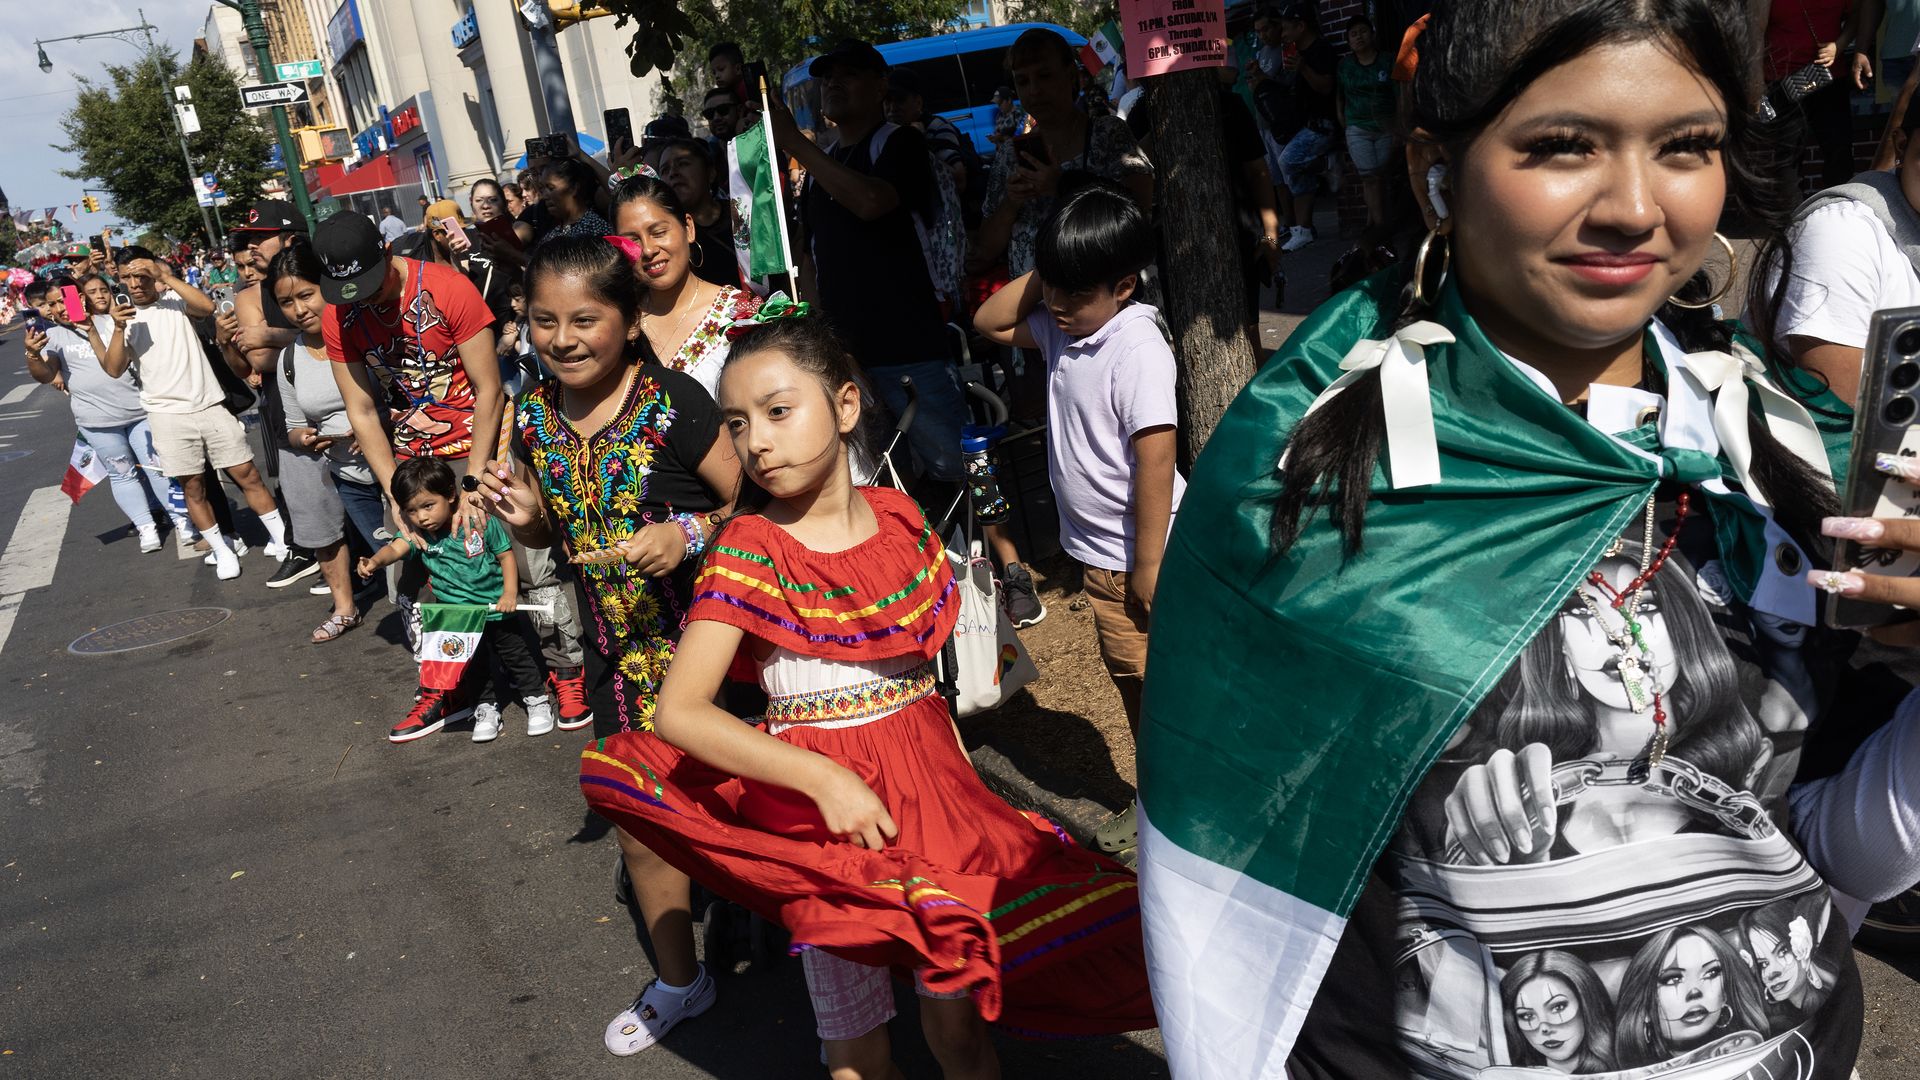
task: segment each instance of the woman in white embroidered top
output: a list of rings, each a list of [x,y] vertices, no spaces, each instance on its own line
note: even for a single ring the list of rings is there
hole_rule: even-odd
[[[697,223],[671,185],[655,176],[644,173],[621,182],[614,192],[612,213],[617,234],[641,246],[634,270],[648,290],[640,326],[663,365],[688,374],[713,393],[730,348],[727,328],[758,311],[762,299],[747,290],[713,284],[692,273],[692,255],[697,243]]]

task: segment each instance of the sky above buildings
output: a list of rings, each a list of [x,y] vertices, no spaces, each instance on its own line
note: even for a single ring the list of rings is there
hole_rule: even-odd
[[[58,121],[74,105],[83,77],[104,83],[106,65],[131,63],[139,57],[140,35],[131,35],[132,45],[114,37],[46,45],[46,50],[54,66],[50,75],[39,71],[33,38],[56,37],[139,25],[139,8],[156,28],[155,42],[170,45],[184,62],[205,23],[212,0],[93,0],[85,5],[52,5],[13,0],[42,12],[79,12],[57,18],[18,17],[27,13],[9,10],[9,34],[0,37],[0,185],[15,210],[60,207],[58,217],[64,227],[76,224],[66,206],[79,202],[87,180],[63,177],[59,171],[76,167],[76,157],[53,148],[66,142]],[[83,237],[119,220],[110,206],[97,215],[81,212],[76,232]],[[187,170],[183,160],[179,167],[184,182]]]

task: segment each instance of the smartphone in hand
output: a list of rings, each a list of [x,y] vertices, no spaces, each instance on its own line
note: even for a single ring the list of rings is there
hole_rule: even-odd
[[[440,218],[440,225],[447,234],[450,241],[456,238],[468,248],[473,247],[472,243],[465,230],[461,225],[456,217],[450,215]]]
[[[1043,137],[1039,132],[1031,132],[1014,138],[1013,143],[1016,153],[1016,162],[1020,161],[1019,155],[1028,155],[1042,163],[1051,163],[1050,155]]]
[[[77,288],[71,285],[62,285],[61,292],[67,317],[71,323],[82,324],[87,321],[88,315],[86,305]]]
[[[612,147],[623,141],[629,146],[633,145],[633,129],[629,109],[623,107],[606,110],[603,114],[603,128],[608,146]]]
[[[1920,517],[1920,482],[1893,475],[1875,466],[1877,458],[1920,460],[1920,363],[1920,307],[1877,311],[1872,316],[1862,362],[1848,475],[1842,479],[1842,512],[1845,516],[1891,518]],[[1879,548],[1844,539],[1835,541],[1834,567],[1898,576],[1920,575],[1920,554]],[[1828,596],[1828,620],[1833,626],[1870,627],[1902,618],[1902,609],[1835,595]]]

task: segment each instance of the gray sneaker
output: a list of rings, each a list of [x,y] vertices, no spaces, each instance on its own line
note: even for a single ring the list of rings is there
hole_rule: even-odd
[[[1015,628],[1023,628],[1035,625],[1042,621],[1047,613],[1044,605],[1038,598],[1036,588],[1029,571],[1022,565],[1015,563],[1008,563],[1001,573],[1002,600],[1005,611]]]
[[[473,714],[474,726],[471,738],[474,743],[488,742],[497,738],[501,732],[502,718],[498,705],[490,702],[482,702],[476,706]]]

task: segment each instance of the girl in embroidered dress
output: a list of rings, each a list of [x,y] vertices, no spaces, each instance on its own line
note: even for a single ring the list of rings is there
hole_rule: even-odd
[[[698,223],[673,187],[659,178],[643,174],[623,181],[615,192],[613,202],[614,223],[619,234],[639,245],[642,252],[633,270],[648,291],[643,304],[642,328],[653,350],[669,368],[689,374],[713,392],[730,346],[727,330],[737,320],[749,317],[762,304],[758,296],[741,288],[715,284],[696,275],[692,259],[703,249],[698,243]],[[714,256],[699,254],[702,267]]]
[[[586,751],[581,782],[591,805],[705,884],[787,927],[803,960],[830,1068],[838,1080],[895,1076],[885,1024],[893,1011],[887,968],[913,975],[927,1039],[948,1078],[1000,1075],[983,1020],[1042,1034],[1093,1034],[1151,1026],[1131,873],[1104,857],[1075,847],[1047,821],[1020,814],[987,791],[969,764],[929,666],[956,622],[958,602],[944,550],[917,507],[899,491],[853,485],[847,449],[860,423],[865,395],[844,349],[819,321],[798,316],[768,319],[736,341],[720,383],[722,413],[746,475],[741,515],[722,528],[703,562],[683,643],[661,693],[656,736],[625,733]],[[755,673],[770,699],[764,728],[744,724],[712,704],[724,677],[732,667]]]
[[[659,687],[685,618],[696,560],[714,520],[738,487],[739,471],[711,398],[695,380],[660,365],[639,330],[640,288],[625,242],[563,236],[545,243],[533,254],[527,274],[530,337],[551,377],[524,393],[517,404],[515,452],[521,463],[493,462],[483,479],[490,507],[528,548],[562,544],[575,567],[593,621],[588,644],[601,663],[593,685],[597,735],[650,728]],[[695,961],[687,878],[621,831],[622,856],[655,950],[659,978],[607,1025],[607,1049],[622,1057],[646,1049],[680,1020],[703,1013],[714,1001],[714,981]]]

